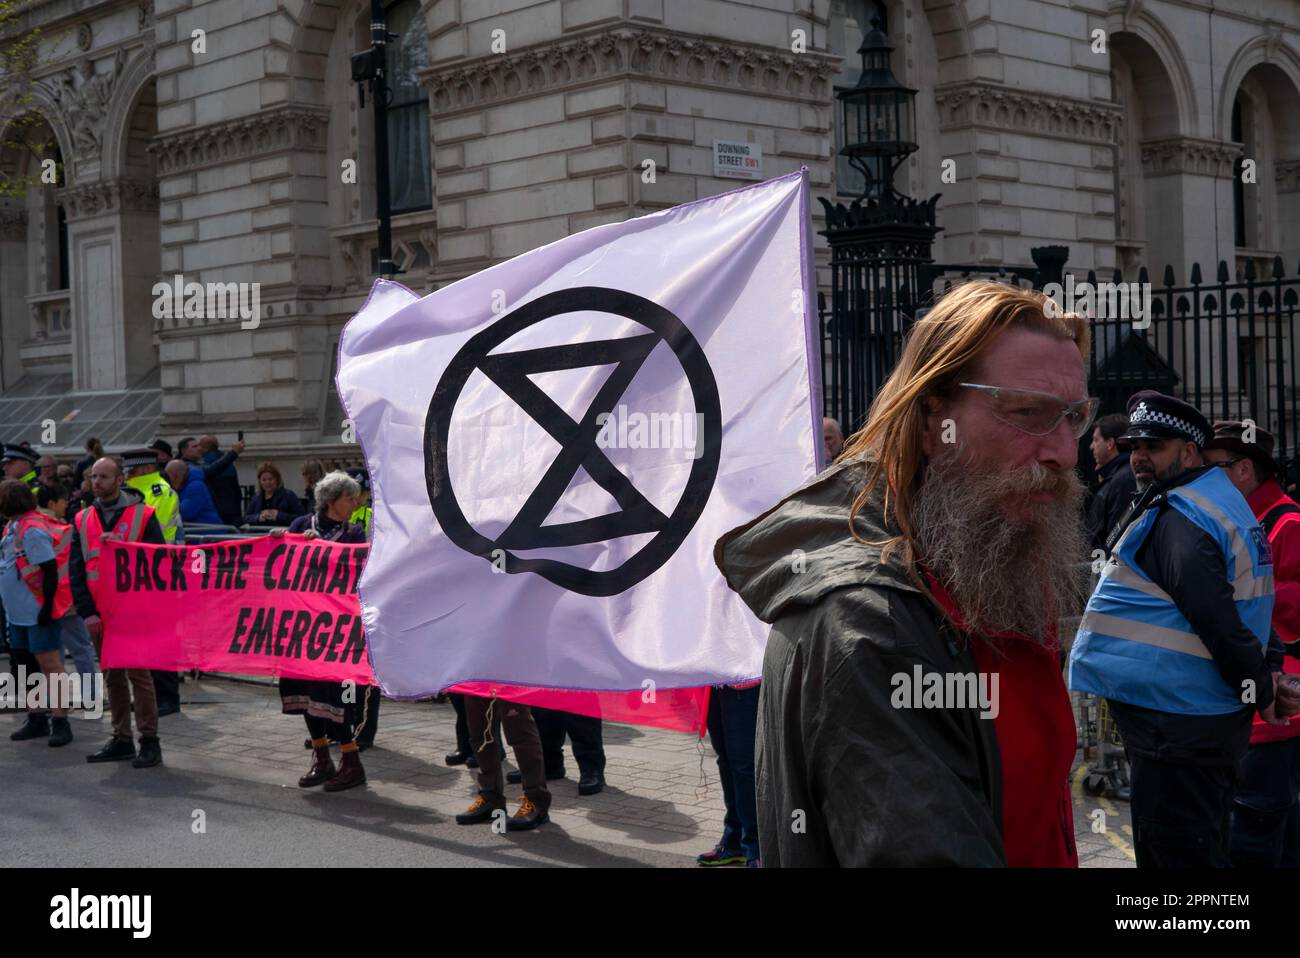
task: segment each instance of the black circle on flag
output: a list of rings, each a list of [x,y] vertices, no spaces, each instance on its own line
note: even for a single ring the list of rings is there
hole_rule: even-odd
[[[483,558],[505,573],[532,572],[567,590],[595,597],[619,594],[654,573],[674,554],[701,516],[716,480],[721,452],[721,410],[717,384],[701,346],[685,324],[669,310],[637,294],[605,287],[577,287],[546,294],[514,310],[470,338],[450,362],[434,390],[426,418],[424,440],[426,484],[434,515],[448,538],[463,550]],[[488,377],[556,440],[561,450],[510,524],[494,540],[480,534],[467,520],[450,481],[447,450],[452,415],[465,384],[476,370]],[[683,491],[670,515],[663,515],[606,456],[597,441],[606,415],[612,411],[647,357],[661,341],[670,347],[686,378],[701,428],[695,437],[694,459]],[[643,335],[572,343],[494,354],[490,352],[524,329],[556,316],[579,311],[602,312],[631,319],[651,331]],[[582,417],[576,421],[529,377],[535,373],[610,364],[615,367]],[[612,570],[595,570],[550,558],[520,557],[516,552],[585,544],[645,533],[655,533],[638,551]],[[622,511],[592,518],[550,525],[543,524],[580,467],[615,499]],[[521,485],[531,483],[533,476],[518,476]]]

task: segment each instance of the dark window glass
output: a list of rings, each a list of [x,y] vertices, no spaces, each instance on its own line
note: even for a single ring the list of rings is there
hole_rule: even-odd
[[[420,87],[418,74],[427,66],[426,28],[417,0],[403,0],[386,8],[387,31],[400,37],[387,45],[387,78],[391,98],[387,116],[389,159],[389,196],[391,212],[398,213],[432,208],[432,197],[428,98],[424,89]]]

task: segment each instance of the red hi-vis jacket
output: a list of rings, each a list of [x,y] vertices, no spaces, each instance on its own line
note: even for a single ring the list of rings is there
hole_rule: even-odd
[[[141,541],[144,532],[155,512],[153,508],[142,503],[136,503],[126,507],[118,518],[112,530],[106,532],[103,528],[97,510],[93,503],[88,507],[80,510],[75,517],[75,521],[84,562],[86,583],[96,601],[99,587],[99,557],[102,550],[102,540],[107,539],[126,541]]]
[[[72,529],[70,525],[33,511],[14,519],[17,544],[17,569],[24,583],[43,607],[45,599],[43,571],[40,566],[28,560],[24,540],[29,530],[35,526],[44,529],[51,535],[57,567],[57,583],[52,614],[52,622],[60,619],[70,611],[72,603],[68,564]]]
[[[1293,652],[1297,649],[1292,643],[1300,641],[1300,514],[1283,512],[1272,523],[1269,542],[1272,553],[1275,597],[1272,624],[1284,644]],[[1275,480],[1269,479],[1246,499],[1255,517],[1261,521],[1272,511],[1283,505],[1296,505]],[[1300,718],[1293,717],[1289,726],[1277,726],[1267,723],[1256,712],[1250,741],[1253,745],[1280,741],[1300,735]],[[1300,675],[1300,660],[1288,653],[1283,660],[1283,672],[1288,675]]]

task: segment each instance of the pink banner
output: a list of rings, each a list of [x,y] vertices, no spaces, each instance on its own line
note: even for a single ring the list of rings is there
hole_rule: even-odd
[[[173,671],[197,670],[377,684],[371,668],[355,589],[368,552],[366,545],[339,544],[289,535],[186,546],[162,546],[104,540],[97,602],[104,624],[103,666],[109,668],[146,668]],[[624,692],[592,692],[478,682],[453,685],[448,691],[501,699],[614,721],[704,735],[709,688],[641,689]]]
[[[284,536],[237,540],[202,545],[162,546],[104,540],[96,602],[104,622],[103,666],[117,668],[147,668],[174,671],[193,669],[374,684],[355,590],[369,547]]]

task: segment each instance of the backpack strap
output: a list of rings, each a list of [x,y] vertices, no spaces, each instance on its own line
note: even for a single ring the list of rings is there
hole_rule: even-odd
[[[1300,505],[1289,500],[1273,506],[1259,521],[1267,537],[1271,537],[1274,527],[1281,517],[1288,514],[1300,514]]]

